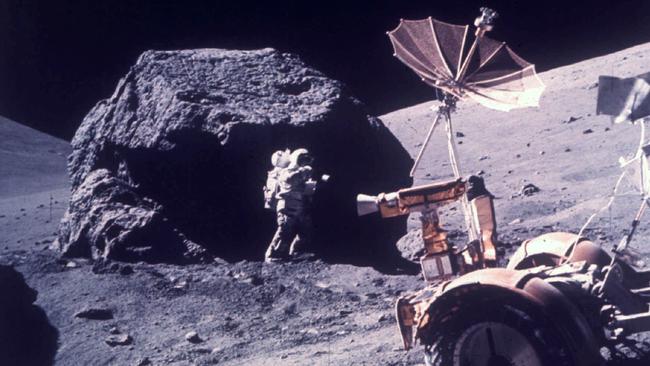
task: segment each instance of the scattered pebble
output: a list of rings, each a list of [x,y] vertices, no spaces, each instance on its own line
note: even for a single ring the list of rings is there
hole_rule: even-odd
[[[566,120],[561,123],[565,123],[567,124],[572,123],[580,119],[582,117],[577,117],[571,116]]]
[[[146,357],[140,360],[136,363],[136,366],[145,366],[152,365],[152,363],[149,358]]]
[[[264,284],[264,280],[260,277],[259,276],[252,274],[254,275],[247,276],[243,281],[243,282],[248,283],[254,286],[258,286]]]
[[[541,151],[540,150],[539,155],[545,155],[545,151]]]
[[[120,334],[120,332],[118,328],[116,327],[112,327],[109,331],[109,333],[114,335],[116,334]]]
[[[288,305],[283,309],[283,310],[286,315],[291,315],[296,313],[297,306],[296,303],[292,303]]]
[[[565,148],[564,152],[570,152],[573,151],[569,148]]]
[[[523,222],[523,219],[519,218],[517,218],[508,223],[508,225],[514,225],[519,224]]]
[[[593,130],[591,129],[585,129],[587,130],[583,130],[582,133],[585,134],[589,134],[593,133]]]
[[[485,155],[478,158],[480,159],[477,160],[482,161],[490,158],[488,157],[490,156]]]
[[[73,315],[77,318],[89,319],[94,320],[106,320],[113,319],[113,314],[112,310],[103,308],[90,308],[79,311]]]
[[[608,131],[610,131],[610,129],[611,128],[607,127],[603,130],[607,132]]]
[[[195,344],[200,343],[203,341],[196,331],[191,331],[187,333],[186,333],[184,337],[188,342],[193,343]]]
[[[178,282],[173,286],[173,288],[178,289],[185,289],[187,286],[187,281],[183,280],[182,280]]]
[[[529,184],[524,185],[521,190],[521,194],[525,196],[530,196],[534,194],[539,192],[540,190],[538,187],[531,183],[527,183]]]
[[[385,280],[381,278],[376,278],[371,281],[375,286],[383,286],[385,284]]]
[[[479,175],[483,175],[486,173],[482,170],[480,170],[476,172],[475,175],[481,176]]]
[[[456,133],[456,137],[460,138],[465,137],[464,133],[463,133],[459,131],[457,132]]]
[[[105,340],[105,343],[112,347],[119,346],[123,346],[132,344],[133,340],[131,336],[127,334],[120,334],[116,335],[112,335],[108,336]]]
[[[74,268],[78,267],[77,263],[73,261],[68,261],[65,265],[66,268]]]

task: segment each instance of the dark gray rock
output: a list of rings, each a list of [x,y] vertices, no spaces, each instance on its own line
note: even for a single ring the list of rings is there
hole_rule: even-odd
[[[77,318],[96,320],[106,320],[113,319],[113,313],[111,309],[97,308],[90,308],[79,311],[73,315]]]
[[[421,229],[415,229],[408,231],[408,233],[399,239],[396,245],[402,256],[406,259],[416,262],[418,262],[420,258],[425,252],[424,243],[423,245]]]
[[[132,187],[124,181],[111,175],[107,169],[98,169],[89,173],[79,187],[73,192],[68,211],[62,220],[58,239],[54,245],[65,255],[129,261],[141,260],[178,262],[199,261],[205,253],[204,249],[187,239],[173,227],[161,213],[161,207],[151,200],[140,196]]]
[[[133,339],[130,335],[126,334],[115,334],[117,335],[112,335],[108,336],[105,340],[105,343],[111,347],[122,346],[124,346],[129,345],[133,343]]]
[[[197,332],[193,331],[189,331],[191,332],[186,333],[184,337],[188,342],[193,343],[195,344],[200,343],[203,341],[201,337],[199,336]]]
[[[314,201],[315,242],[311,250],[329,259],[368,263],[396,255],[394,244],[405,230],[405,219],[356,218],[355,194],[389,191],[409,185],[410,156],[379,120],[368,116],[363,105],[348,94],[341,84],[308,67],[295,56],[268,49],[250,51],[198,50],[145,52],[122,80],[111,97],[98,103],[87,115],[73,139],[69,167],[73,192],[70,207],[61,225],[58,246],[68,255],[112,257],[124,260],[160,260],[159,251],[190,257],[189,261],[202,257],[198,246],[217,256],[231,260],[261,258],[274,230],[275,215],[263,209],[262,188],[270,165],[270,154],[277,149],[306,147],[314,154],[316,175],[328,173],[333,177],[318,193]]]
[[[147,357],[144,357],[136,362],[136,365],[139,366],[147,366],[152,364],[151,360]]]
[[[525,196],[531,196],[539,192],[540,192],[540,188],[535,185],[531,183],[528,183],[523,186],[521,190],[521,194]]]

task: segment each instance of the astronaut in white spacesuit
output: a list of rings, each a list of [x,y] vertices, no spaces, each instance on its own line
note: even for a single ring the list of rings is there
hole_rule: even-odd
[[[265,260],[269,262],[287,259],[297,255],[307,246],[311,239],[312,228],[311,209],[311,201],[316,189],[317,182],[312,179],[312,157],[306,149],[301,148],[290,153],[287,166],[277,165],[269,172],[265,189],[265,196],[269,196],[265,207],[276,210],[278,227],[265,255]],[[284,162],[288,151],[282,152],[278,151],[274,155],[278,154],[277,162]]]

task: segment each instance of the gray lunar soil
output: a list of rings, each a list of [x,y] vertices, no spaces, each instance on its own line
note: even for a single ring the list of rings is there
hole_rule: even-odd
[[[61,258],[50,247],[70,197],[65,158],[71,152],[69,144],[2,118],[0,132],[0,264],[13,265],[39,294],[35,304],[45,312],[51,324],[58,330],[56,365],[422,365],[421,349],[403,352],[393,317],[393,305],[399,293],[420,289],[424,283],[418,275],[389,275],[368,267],[338,264],[333,266],[318,260],[278,264],[249,261],[184,265],[109,262],[93,264],[86,260]],[[637,126],[611,124],[608,118],[594,115],[598,75],[632,76],[644,72],[650,53],[650,43],[541,74],[547,88],[539,109],[516,110],[509,113],[491,111],[469,102],[461,102],[453,118],[458,137],[461,169],[466,175],[481,173],[494,196],[500,237],[510,250],[529,237],[553,230],[578,231],[589,215],[604,205],[619,173],[617,158],[634,153],[639,140]],[[431,102],[389,113],[381,118],[413,157],[432,118]],[[620,198],[612,209],[595,219],[585,234],[608,249],[617,242],[631,222],[640,198],[631,196]],[[451,178],[443,130],[437,132],[416,175],[416,184]],[[648,363],[648,344],[641,336],[635,347],[623,350],[624,356],[614,357],[609,365]],[[443,210],[443,225],[451,230],[461,231],[459,208],[451,206]],[[634,244],[647,258],[649,254],[647,217],[642,224]],[[412,232],[399,245],[414,251],[416,234]],[[534,184],[540,191],[526,196],[521,191],[526,184]],[[409,218],[409,229],[417,230],[417,215]]]

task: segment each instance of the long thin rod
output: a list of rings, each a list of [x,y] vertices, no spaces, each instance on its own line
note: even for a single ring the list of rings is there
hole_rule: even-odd
[[[610,209],[618,195],[618,190],[623,180],[627,176],[627,172],[625,169],[619,177],[615,185],[611,196],[606,205],[599,210],[592,214],[581,228],[572,245],[571,253],[566,256],[566,259],[570,257],[575,249],[576,245],[582,236],[583,233],[587,228],[595,217],[606,210]],[[634,159],[638,159],[642,164],[642,159],[640,158],[645,139],[645,119],[640,119],[640,140]],[[648,198],[646,195],[644,184],[643,167],[641,164],[640,170],[642,179],[640,183],[642,192],[644,196],[644,202],[646,202]]]
[[[641,218],[648,204],[648,200],[644,198],[643,202],[642,202],[632,223],[630,232],[616,249],[617,253],[627,248],[627,247],[631,241],[634,234],[637,228]]]
[[[429,142],[431,137],[442,114],[441,110],[439,108],[434,120],[428,131],[427,135],[419,152],[412,168],[410,172],[410,177],[413,177],[415,173],[417,167]]]
[[[448,142],[448,148],[451,165],[456,179],[460,178],[462,177],[459,163],[458,164],[457,154],[453,132],[451,116],[450,112],[448,110],[445,115],[446,119],[446,127]],[[478,239],[478,234],[474,227],[471,217],[471,211],[466,194],[461,197],[461,205],[463,212],[464,220],[468,231],[469,241],[473,241]]]
[[[448,140],[448,148],[452,169],[454,173],[455,178],[461,178],[460,169],[456,155],[455,141],[453,137],[453,131],[452,127],[451,116],[448,111],[446,114],[446,128]]]
[[[475,37],[471,47],[466,58],[463,63],[461,68],[455,78],[456,81],[460,81],[464,77],[470,62],[475,52],[478,45],[479,40],[482,36],[482,34],[480,34]]]
[[[625,250],[631,241],[633,235],[640,221],[640,219],[649,203],[645,197],[633,221],[632,226],[630,233],[623,238],[616,248],[613,256],[610,262],[610,268],[619,260],[619,256],[621,256],[623,251]],[[614,271],[608,270],[602,282],[606,284],[609,280],[610,274]]]

